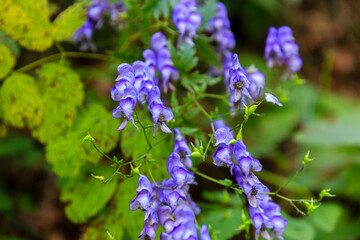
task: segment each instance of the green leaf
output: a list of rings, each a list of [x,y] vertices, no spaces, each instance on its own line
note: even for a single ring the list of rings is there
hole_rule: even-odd
[[[194,72],[186,75],[181,78],[181,83],[185,88],[190,89],[188,88],[193,89],[197,93],[202,93],[206,91],[207,86],[211,86],[221,81],[221,77],[211,77],[205,74],[201,74],[197,71]]]
[[[20,45],[30,50],[37,51],[44,51],[52,46],[53,41],[51,37],[51,26],[49,19],[48,5],[47,0],[4,0],[2,3],[2,8],[6,10],[0,14],[0,28],[4,30],[9,35],[19,41]]]
[[[310,216],[308,220],[312,222],[315,226],[328,233],[333,232],[341,216],[343,211],[341,207],[337,204],[333,203],[324,203]]]
[[[104,184],[94,179],[90,175],[90,171],[97,175],[111,175],[113,170],[108,167],[100,168],[102,167],[97,167],[93,169],[87,167],[81,170],[83,171],[75,178],[65,179],[61,187],[61,194],[60,198],[62,202],[68,203],[65,208],[66,215],[72,222],[77,223],[84,223],[99,212],[106,204],[112,195],[115,189],[116,185],[116,181],[111,181],[106,184]]]
[[[4,78],[11,70],[14,67],[15,63],[15,59],[11,52],[5,45],[0,43],[0,79]]]
[[[215,17],[217,9],[217,1],[215,0],[208,0],[203,2],[205,3],[203,4],[198,8],[198,12],[201,14],[202,18],[202,24],[201,28],[205,29],[206,24],[208,21],[209,20]]]
[[[14,73],[7,78],[6,78],[0,90],[0,99],[1,105],[3,112],[3,116],[4,122],[8,123],[16,127],[23,127],[27,126],[31,128],[38,126],[41,122],[43,115],[44,109],[44,105],[37,85],[32,77],[28,75],[21,73]]]
[[[287,225],[285,229],[284,236],[283,234],[284,239],[293,240],[303,240],[305,239],[310,240],[315,239],[316,232],[313,226],[305,219],[300,219],[288,217],[283,217],[288,220],[288,221]]]
[[[54,21],[53,23],[52,30],[52,35],[54,39],[54,40],[61,41],[65,40],[72,36],[75,31],[80,28],[85,21],[86,19],[86,15],[87,11],[86,6],[83,2],[79,2],[81,3],[76,3],[69,7],[58,15]]]
[[[217,238],[216,239],[221,240],[232,239],[230,238],[239,233],[239,228],[242,222],[241,219],[242,212],[240,208],[211,208],[207,209],[203,207],[201,217],[200,223],[210,225],[215,229]]]
[[[295,136],[295,140],[303,144],[312,145],[332,147],[339,146],[360,146],[360,127],[355,121],[353,125],[351,125],[339,122],[334,123],[325,121],[315,121],[307,126],[306,128]]]
[[[168,18],[170,13],[171,13],[172,8],[176,5],[178,1],[176,0],[148,0],[142,9],[142,12],[148,16],[153,16],[157,19],[162,15],[166,18]]]
[[[198,38],[194,39],[195,46],[196,46],[199,57],[200,60],[204,61],[209,64],[215,65],[216,66],[221,67],[220,63],[219,63],[215,49],[210,43],[211,42],[210,38],[207,37],[202,35],[199,35]]]
[[[81,141],[88,131],[94,137],[97,145],[104,153],[108,152],[116,146],[119,138],[119,134],[116,130],[118,125],[118,121],[112,117],[111,113],[109,112],[100,105],[96,104],[91,104],[88,108],[83,110],[80,114],[74,125],[73,130],[69,132],[64,136],[58,137],[53,141],[49,142],[46,147],[46,158],[53,166],[53,171],[60,176],[65,177],[77,176],[81,167],[87,162],[97,163],[101,159],[101,154],[95,150],[91,143]]]
[[[168,43],[168,48],[171,54],[173,63],[174,63],[174,67],[179,70],[180,76],[190,71],[197,65],[198,61],[198,57],[195,56],[196,52],[196,48],[192,47],[185,43],[182,43],[178,49],[174,48],[172,44]]]
[[[67,67],[54,63],[47,63],[49,64],[44,64],[38,74],[39,82],[45,105],[44,116],[41,126],[34,131],[34,135],[38,137],[40,141],[44,143],[55,140],[58,137],[64,134],[72,125],[76,114],[76,110],[82,103],[84,95],[83,86],[77,73]]]

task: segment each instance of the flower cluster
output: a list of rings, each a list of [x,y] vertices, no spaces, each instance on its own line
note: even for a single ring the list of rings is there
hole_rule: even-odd
[[[175,26],[178,30],[180,34],[178,42],[178,47],[182,42],[183,40],[192,47],[194,44],[192,38],[196,36],[196,30],[200,27],[202,20],[201,14],[197,12],[196,0],[182,0],[173,8],[172,15],[172,19]]]
[[[265,50],[265,59],[266,57],[268,67],[271,68],[275,66],[286,66],[288,72],[293,73],[297,72],[301,69],[302,65],[302,60],[299,54],[299,46],[295,43],[292,31],[290,27],[286,26],[282,26],[277,29],[273,27],[270,27],[268,33],[266,41]]]
[[[200,214],[200,209],[192,200],[188,192],[189,184],[194,184],[194,175],[186,168],[178,153],[174,152],[170,154],[167,163],[167,169],[171,179],[165,179],[160,183],[151,183],[144,175],[140,175],[138,183],[137,194],[136,198],[130,203],[130,209],[133,211],[140,209],[145,212],[144,227],[138,239],[146,239],[146,236],[152,240],[156,238],[156,232],[160,223],[165,231],[160,234],[160,239],[164,240],[171,239],[178,240],[187,239],[191,239],[195,240],[199,239],[197,229],[195,223],[195,214]],[[205,225],[200,229],[200,240],[209,240],[210,236]],[[175,148],[177,148],[177,143],[175,141]]]
[[[96,48],[92,40],[93,34],[95,29],[101,28],[103,24],[103,16],[107,11],[110,16],[110,23],[115,26],[118,25],[119,15],[125,12],[125,8],[124,4],[120,1],[114,3],[110,3],[106,0],[93,0],[91,5],[87,11],[87,19],[79,29],[73,34],[73,38],[74,42],[81,44],[80,49],[82,51],[90,50],[95,52]]]
[[[219,2],[217,4],[217,10],[216,14],[214,18],[209,20],[206,25],[206,30],[211,34],[210,38],[216,43],[216,51],[219,53],[225,53],[231,50],[235,47],[235,38],[230,28],[230,22],[228,18],[226,6],[223,3]]]
[[[188,145],[187,144],[186,139],[181,135],[180,131],[176,128],[174,128],[174,152],[178,153],[182,161],[186,167],[191,169],[192,167],[192,163],[191,159],[187,156],[190,155],[192,153]]]
[[[230,76],[229,74],[231,67],[232,60],[232,55],[231,51],[235,46],[236,43],[234,35],[230,28],[230,22],[227,15],[227,11],[226,7],[223,3],[219,2],[217,4],[217,11],[215,17],[207,22],[206,27],[207,32],[211,34],[210,38],[215,42],[217,54],[219,61],[223,63],[223,68],[224,82],[226,86],[227,90],[229,86],[229,80]],[[217,73],[220,69],[216,70],[213,66],[212,72]]]
[[[114,101],[120,101],[119,105],[113,112],[113,118],[125,118],[117,130],[121,131],[125,128],[129,119],[137,129],[137,127],[132,116],[137,100],[144,105],[147,100],[154,122],[154,129],[153,136],[154,138],[159,125],[161,129],[164,133],[172,133],[165,123],[165,121],[169,121],[173,119],[173,114],[170,108],[164,106],[160,98],[160,93],[159,89],[155,84],[150,73],[148,66],[143,61],[135,61],[132,66],[126,63],[123,63],[118,66],[118,77],[114,80],[118,81],[111,90],[111,96]]]
[[[271,191],[263,184],[260,181],[254,173],[262,170],[262,166],[258,160],[253,158],[246,148],[244,144],[241,140],[237,140],[234,145],[230,144],[230,141],[234,139],[232,133],[228,130],[224,128],[219,128],[215,133],[216,145],[218,148],[213,156],[214,164],[220,166],[227,164],[230,168],[231,173],[235,176],[240,188],[242,188],[247,197],[249,205],[249,212],[256,230],[256,239],[258,239],[260,233],[264,239],[272,239],[269,230],[270,230],[275,234],[278,239],[283,239],[282,235],[286,227],[287,221],[281,217],[280,206],[272,201],[268,194]],[[234,155],[236,163],[232,160]]]
[[[175,90],[174,86],[170,83],[170,79],[177,81],[179,78],[179,74],[177,69],[173,67],[173,63],[171,59],[171,54],[167,48],[166,41],[166,37],[160,32],[153,34],[150,44],[151,49],[146,49],[143,53],[144,58],[146,63],[150,68],[150,72],[157,85],[161,84],[160,83],[160,79],[156,77],[156,72],[158,69],[162,77],[161,82],[162,90],[166,93],[168,89]]]

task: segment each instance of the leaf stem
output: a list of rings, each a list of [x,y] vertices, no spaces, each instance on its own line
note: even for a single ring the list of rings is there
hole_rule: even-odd
[[[14,71],[22,72],[26,72],[47,62],[56,60],[62,57],[75,58],[83,58],[96,59],[100,60],[107,61],[109,60],[110,56],[102,54],[93,53],[77,52],[60,52],[37,60],[20,68]]]

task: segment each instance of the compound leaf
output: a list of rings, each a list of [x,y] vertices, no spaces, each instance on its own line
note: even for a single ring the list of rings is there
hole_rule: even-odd
[[[73,223],[84,223],[99,212],[104,207],[111,197],[116,187],[116,181],[111,181],[106,184],[102,184],[102,183],[94,179],[90,175],[91,171],[97,171],[93,173],[96,175],[103,175],[107,176],[112,174],[112,169],[108,167],[103,168],[99,167],[92,169],[86,166],[82,169],[81,173],[75,178],[66,179],[63,183],[61,189],[61,194],[60,199],[64,202],[70,202],[65,208],[66,215]]]
[[[14,66],[15,62],[15,59],[11,52],[5,45],[0,43],[0,79],[4,78],[10,71]]]
[[[52,34],[53,38],[58,41],[62,41],[67,39],[67,38],[71,37],[74,32],[75,31],[80,28],[86,19],[86,7],[84,3],[75,3],[59,14],[53,23]]]
[[[2,5],[3,9],[0,15],[0,28],[4,30],[9,35],[19,41],[20,45],[30,50],[37,51],[44,51],[52,46],[53,41],[51,37],[51,25],[49,21],[48,3],[47,0],[3,0]]]
[[[43,95],[45,107],[43,121],[40,127],[34,132],[34,136],[38,136],[39,140],[44,143],[54,139],[64,134],[72,125],[74,120],[77,107],[82,104],[84,93],[82,83],[77,73],[70,68],[53,63],[49,63],[43,65],[38,75],[40,83],[41,91]]]
[[[32,77],[26,74],[20,73],[14,73],[7,78],[6,78],[0,90],[0,100],[2,109],[3,119],[5,123],[8,123],[16,127],[23,127],[27,126],[31,128],[38,126],[41,122],[43,116],[44,108],[43,101],[41,96],[37,85]]]
[[[119,135],[117,131],[115,130],[117,126],[117,120],[111,117],[111,113],[107,112],[101,105],[95,104],[91,104],[88,108],[83,110],[79,115],[75,123],[72,131],[68,132],[65,136],[57,137],[54,141],[50,141],[47,145],[46,150],[46,155],[47,161],[53,165],[53,171],[60,176],[65,177],[73,177],[78,175],[81,166],[88,162],[96,163],[100,160],[101,156],[90,143],[81,141],[88,132],[96,139],[97,146],[104,152],[108,152],[114,148],[118,141]]]

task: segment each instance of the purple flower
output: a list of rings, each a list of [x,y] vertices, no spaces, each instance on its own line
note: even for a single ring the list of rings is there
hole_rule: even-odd
[[[268,93],[265,93],[265,98],[266,102],[270,102],[279,106],[283,106],[276,97]]]
[[[197,240],[198,238],[197,230],[195,224],[195,217],[194,213],[190,207],[186,205],[181,205],[176,208],[174,212],[175,222],[175,226],[173,230],[168,234],[170,240],[171,239],[177,240],[188,239]]]
[[[302,60],[299,55],[299,47],[294,41],[293,33],[290,27],[286,26],[282,26],[277,29],[273,27],[269,27],[268,35],[266,40],[265,51],[265,59],[266,57],[268,67],[271,68],[275,66],[286,66],[288,72],[291,73],[297,72],[301,69],[302,65]]]
[[[123,3],[124,2],[118,1],[114,3],[110,3],[108,6],[108,8],[110,19],[110,24],[115,27],[120,28],[121,28],[121,19],[122,21],[121,14],[123,14],[126,10],[126,9]]]
[[[182,161],[187,168],[192,168],[192,162],[190,158],[187,156],[190,155],[192,153],[188,145],[187,144],[186,139],[181,135],[180,131],[176,128],[174,128],[174,152],[176,152],[180,157]]]
[[[136,103],[136,98],[137,98],[135,89],[131,84],[127,83],[126,82],[125,87],[125,88],[121,97],[121,99],[118,107],[114,110],[112,114],[114,118],[124,118],[124,120],[118,128],[117,130],[119,131],[124,130],[126,126],[128,121],[130,120],[137,129],[139,130],[137,126],[135,125],[134,120],[132,116]]]
[[[86,21],[78,30],[74,32],[73,37],[73,41],[76,43],[80,43],[80,50],[83,51],[89,50],[94,51],[96,50],[94,43],[92,42],[92,38],[94,30],[94,24],[90,21]]]
[[[233,145],[229,145],[229,142],[234,139],[232,134],[228,129],[222,128],[218,128],[220,129],[217,129],[214,135],[216,140],[216,142],[215,146],[219,146],[218,147],[216,151],[213,155],[212,157],[216,166],[222,166],[224,163],[232,168],[234,164],[232,158],[234,148]]]
[[[202,16],[197,12],[196,1],[194,0],[182,0],[173,8],[172,15],[173,23],[178,30],[180,34],[178,42],[178,46],[181,44],[183,40],[189,45],[193,47],[194,43],[192,40],[193,37],[196,36],[196,30],[199,28],[202,21]]]
[[[200,240],[211,240],[211,238],[209,234],[208,229],[206,225],[202,225],[202,227],[200,229]]]
[[[186,184],[190,184],[194,183],[194,177],[193,173],[189,172],[186,167],[181,160],[179,155],[177,153],[173,152],[174,153],[171,153],[167,161],[167,170],[172,179],[174,180],[177,185],[178,186],[182,187]]]
[[[167,126],[164,121],[169,121],[173,119],[174,117],[172,112],[170,108],[164,106],[160,98],[160,91],[158,87],[154,86],[150,91],[148,101],[151,114],[154,121],[154,127],[153,136],[154,138],[159,124],[161,129],[164,133],[171,133],[171,131]]]
[[[269,196],[265,194],[261,194],[261,193],[266,192],[270,192],[268,188],[263,184],[260,182],[256,182],[252,185],[248,183],[244,184],[243,185],[244,192],[246,195],[250,206],[254,208],[259,208],[260,206],[261,201],[265,201],[269,199]]]
[[[154,33],[151,39],[150,45],[152,49],[148,49],[143,52],[143,55],[145,59],[146,64],[149,66],[152,77],[155,78],[157,68],[162,76],[161,81],[162,88],[165,93],[167,92],[169,88],[174,91],[175,87],[169,82],[171,79],[175,81],[179,80],[179,75],[178,70],[173,67],[173,63],[171,59],[171,55],[167,48],[166,43],[166,37],[160,32],[156,32],[158,33]]]
[[[119,12],[125,12],[125,7],[121,1],[114,3],[109,4],[107,0],[93,0],[91,6],[87,10],[87,19],[84,23],[73,35],[73,41],[76,43],[80,43],[80,50],[85,51],[90,50],[95,52],[96,48],[92,41],[92,37],[95,29],[100,29],[103,25],[103,17],[106,11],[108,11],[110,15],[110,23],[113,25],[118,25],[118,16]]]
[[[247,89],[251,97],[251,100],[254,101],[258,98],[262,98],[264,96],[265,82],[265,75],[259,71],[258,70],[257,68],[253,66],[250,66],[245,69],[247,77],[247,78],[249,81],[249,85]]]
[[[241,66],[239,62],[237,54],[234,54],[233,57],[232,65],[232,69],[230,71],[230,87],[231,93],[230,100],[233,104],[234,103],[238,102],[243,96],[251,97],[250,96],[247,89],[249,86],[249,82],[246,76],[246,74],[244,70]]]
[[[231,50],[235,47],[235,40],[234,35],[231,30],[230,27],[230,22],[227,15],[227,10],[224,4],[218,1],[217,6],[217,11],[215,17],[207,22],[206,28],[207,32],[211,33],[211,39],[215,42],[217,46],[216,50],[220,53]]]

